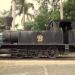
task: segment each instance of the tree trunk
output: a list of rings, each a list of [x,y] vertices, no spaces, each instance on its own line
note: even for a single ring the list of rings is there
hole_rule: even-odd
[[[23,22],[22,20],[23,30],[24,28],[25,20],[25,16],[24,7],[23,9]]]
[[[12,24],[12,28],[10,29],[15,30],[15,16],[16,4],[15,0],[12,0],[12,4],[11,2],[12,8],[12,15],[13,19]]]
[[[63,4],[62,0],[60,0],[60,19],[63,20],[64,19],[63,14]]]

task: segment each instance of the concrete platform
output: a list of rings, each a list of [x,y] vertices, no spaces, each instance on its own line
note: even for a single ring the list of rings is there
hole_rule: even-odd
[[[75,60],[0,60],[0,75],[75,75]]]

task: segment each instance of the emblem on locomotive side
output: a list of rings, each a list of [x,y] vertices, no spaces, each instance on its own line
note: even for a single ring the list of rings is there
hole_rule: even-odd
[[[39,34],[41,35],[37,35],[37,42],[43,42],[43,38],[44,40],[43,35]]]

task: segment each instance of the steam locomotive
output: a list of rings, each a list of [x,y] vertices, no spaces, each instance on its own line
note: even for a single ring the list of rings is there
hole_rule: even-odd
[[[60,55],[62,55],[71,51],[75,51],[73,49],[75,46],[75,31],[73,30],[74,26],[70,21],[66,21],[63,20],[56,22],[55,21],[51,21],[47,27],[46,30],[42,31],[16,31],[6,30],[0,33],[0,53],[1,55],[2,51],[6,52],[12,55],[11,56],[11,57],[22,58],[27,57],[38,58],[42,57],[55,58],[59,56]]]

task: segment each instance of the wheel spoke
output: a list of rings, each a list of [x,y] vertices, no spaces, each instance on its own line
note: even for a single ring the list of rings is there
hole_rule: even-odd
[[[47,57],[52,59],[57,57],[59,53],[57,48],[55,47],[51,48],[49,48],[47,52]]]
[[[33,50],[31,51],[30,52],[30,56],[33,58],[39,58],[39,51]]]

